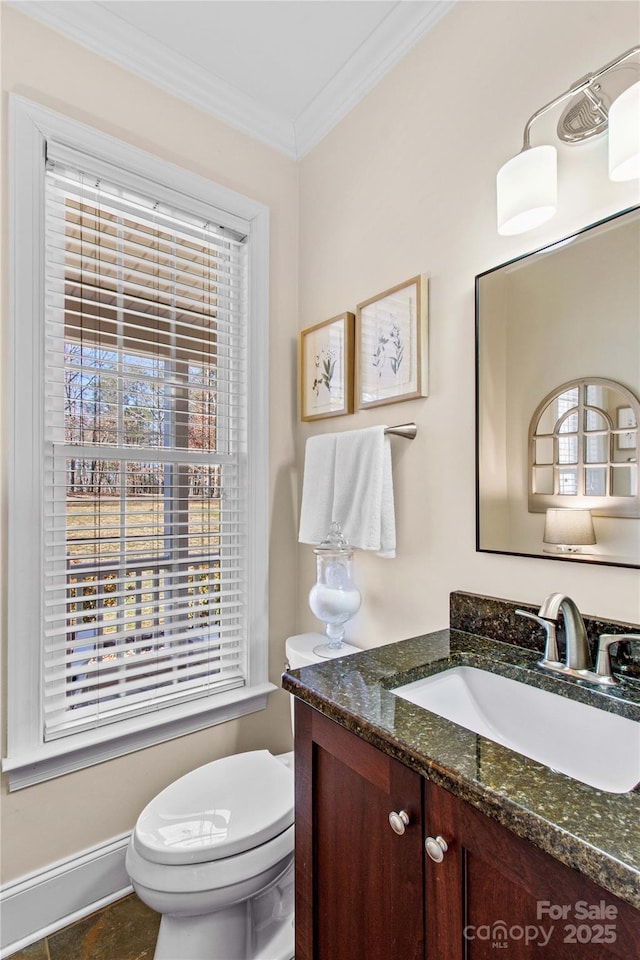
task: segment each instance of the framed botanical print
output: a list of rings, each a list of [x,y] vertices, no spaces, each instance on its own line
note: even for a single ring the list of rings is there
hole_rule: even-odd
[[[301,331],[299,337],[299,381],[300,415],[302,421],[310,421],[353,413],[353,346],[355,317],[353,313],[346,312],[340,315],[317,324]]]
[[[427,396],[427,368],[428,281],[426,277],[417,276],[357,305],[356,322],[356,405],[358,409]]]

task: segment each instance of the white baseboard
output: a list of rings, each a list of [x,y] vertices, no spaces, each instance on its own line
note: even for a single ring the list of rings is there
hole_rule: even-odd
[[[125,868],[125,855],[129,837],[127,833],[6,885],[0,893],[1,934],[0,947],[0,960],[76,921],[115,900],[127,895],[132,889]]]

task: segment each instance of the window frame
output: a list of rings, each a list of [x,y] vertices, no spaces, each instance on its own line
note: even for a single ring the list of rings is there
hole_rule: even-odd
[[[268,694],[277,688],[268,679],[268,359],[269,211],[266,206],[88,126],[12,93],[9,106],[10,136],[9,177],[9,337],[7,389],[8,462],[8,649],[7,754],[1,768],[9,774],[9,790],[15,790],[265,708]],[[248,672],[246,686],[51,741],[44,742],[42,715],[42,658],[41,609],[29,584],[36,572],[40,595],[43,561],[42,513],[43,491],[42,423],[44,304],[44,179],[46,144],[49,139],[89,154],[107,173],[114,168],[169,201],[179,196],[182,202],[249,236],[248,277],[249,305],[247,411],[248,542],[253,545],[247,560],[247,648]]]
[[[562,384],[546,395],[537,407],[530,421],[528,435],[528,508],[530,513],[543,513],[548,508],[575,508],[590,509],[594,516],[622,518],[640,518],[640,490],[636,476],[636,492],[626,496],[613,493],[612,470],[628,465],[613,459],[611,446],[612,440],[624,432],[604,411],[586,402],[585,393],[588,387],[601,387],[619,395],[622,401],[632,410],[636,423],[640,423],[640,403],[632,391],[619,382],[600,377],[589,377],[575,379]],[[604,460],[591,462],[585,453],[590,435],[585,426],[584,418],[586,409],[596,411],[609,421],[608,428],[596,431],[605,438],[607,452]],[[575,390],[578,396],[574,406],[558,414],[551,433],[539,432],[540,421],[548,406],[566,393]],[[576,462],[562,464],[559,453],[559,444],[564,435],[557,429],[559,424],[574,414],[577,420],[577,430],[567,432],[567,437],[576,437]],[[591,467],[601,467],[610,473],[606,483],[606,492],[599,494],[587,494],[584,489],[584,471]],[[554,493],[540,493],[536,491],[535,470],[539,465],[553,469]],[[555,490],[563,466],[575,471],[577,492],[565,494]],[[537,461],[536,442],[542,439],[553,441],[553,457],[551,462],[542,464]]]

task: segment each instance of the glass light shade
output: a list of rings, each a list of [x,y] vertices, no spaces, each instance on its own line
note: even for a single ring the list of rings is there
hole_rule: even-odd
[[[505,163],[497,173],[497,200],[498,232],[503,235],[515,235],[535,228],[551,218],[557,210],[557,153],[555,147],[548,145],[526,149]]]
[[[590,510],[568,509],[547,509],[545,527],[543,537],[543,542],[551,544],[562,545],[569,551],[573,548],[583,545],[591,545],[597,543]]]
[[[612,104],[609,111],[609,132],[608,136],[609,154],[609,178],[614,181],[625,181],[640,177],[640,80],[624,91]]]

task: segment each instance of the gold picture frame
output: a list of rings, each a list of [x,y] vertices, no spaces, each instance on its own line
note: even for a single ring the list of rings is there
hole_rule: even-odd
[[[428,278],[420,274],[357,305],[356,320],[356,408],[361,409],[428,396]]]
[[[300,417],[301,421],[311,421],[346,415],[353,412],[353,353],[355,314],[347,312],[302,330],[299,335],[298,356]]]

